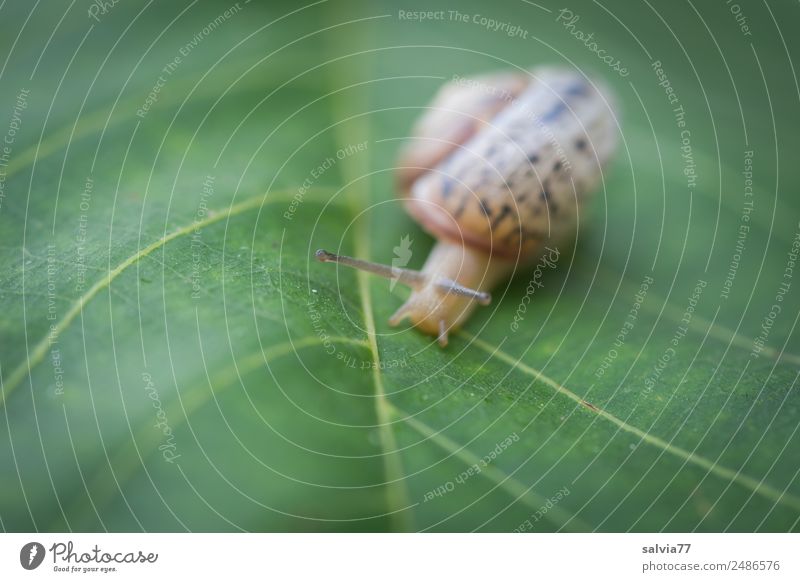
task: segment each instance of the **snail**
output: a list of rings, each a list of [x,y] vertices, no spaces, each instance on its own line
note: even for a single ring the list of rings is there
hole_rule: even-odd
[[[412,139],[401,151],[396,178],[408,213],[438,240],[420,271],[378,264],[321,250],[315,256],[322,262],[335,262],[391,279],[409,286],[413,293],[388,321],[393,327],[407,317],[421,331],[436,337],[442,347],[447,345],[448,333],[462,325],[478,304],[487,305],[491,302],[490,290],[513,274],[518,267],[536,259],[547,244],[557,244],[575,237],[580,209],[601,178],[601,169],[614,153],[617,141],[617,123],[608,89],[567,68],[542,67],[526,73],[502,72],[467,79],[459,77],[444,85],[412,131]]]

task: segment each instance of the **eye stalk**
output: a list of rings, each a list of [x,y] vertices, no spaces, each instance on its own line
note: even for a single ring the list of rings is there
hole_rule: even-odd
[[[416,326],[431,334],[436,335],[441,346],[446,346],[448,341],[448,332],[452,329],[471,312],[475,304],[486,305],[491,304],[491,293],[459,283],[456,279],[459,275],[468,275],[468,279],[472,279],[475,271],[471,264],[466,264],[463,273],[458,270],[451,274],[449,268],[445,274],[441,268],[442,250],[447,256],[447,264],[452,267],[454,258],[445,247],[441,241],[438,246],[440,253],[433,252],[431,257],[439,257],[439,260],[429,260],[421,271],[384,265],[347,256],[335,254],[321,249],[314,254],[320,262],[334,262],[404,284],[413,290],[411,297],[388,321],[393,327],[408,316]],[[461,254],[461,247],[451,246]],[[476,282],[481,283],[483,278],[478,278]],[[456,268],[461,263],[455,262]]]
[[[342,255],[338,255],[321,249],[315,252],[315,257],[322,262],[335,262],[385,278],[395,280],[415,290],[431,285],[444,294],[452,294],[472,299],[485,306],[491,304],[491,294],[466,287],[446,277],[434,277],[422,271],[389,266]]]

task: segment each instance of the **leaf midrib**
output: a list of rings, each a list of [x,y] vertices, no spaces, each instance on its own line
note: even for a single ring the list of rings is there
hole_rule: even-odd
[[[360,270],[356,273],[366,334],[372,361],[372,373],[375,396],[374,407],[384,467],[387,509],[397,531],[409,531],[413,529],[410,509],[418,505],[410,500],[403,467],[391,419],[392,411],[384,388],[377,342],[377,335],[368,273]],[[339,148],[345,148],[352,143],[360,143],[368,139],[369,128],[363,115],[348,117],[345,112],[340,80],[347,77],[338,75],[343,63],[336,59],[330,77],[330,93],[334,138]],[[369,194],[364,188],[365,181],[361,178],[368,174],[368,150],[361,155],[348,157],[340,166],[344,182],[351,186],[349,201],[352,217],[359,216],[361,207],[366,208],[369,201]],[[370,240],[370,223],[366,213],[356,223],[354,229],[354,245],[357,256],[369,260]],[[347,124],[353,124],[357,139],[347,139],[346,128]],[[343,26],[334,31],[341,35]],[[363,99],[363,93],[358,92],[358,97]]]

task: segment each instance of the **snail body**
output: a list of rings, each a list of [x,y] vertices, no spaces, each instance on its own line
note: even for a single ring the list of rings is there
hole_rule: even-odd
[[[617,127],[608,90],[567,69],[544,67],[525,73],[500,73],[469,79],[459,79],[446,84],[414,127],[411,140],[401,153],[397,178],[407,211],[438,241],[420,272],[384,266],[319,251],[316,256],[322,261],[335,261],[393,279],[412,287],[412,294],[389,321],[394,326],[407,316],[419,330],[438,337],[440,344],[446,345],[448,332],[464,323],[477,304],[489,304],[489,291],[523,265],[537,258],[546,244],[558,244],[575,236],[581,211],[588,194],[601,182],[601,170],[616,149]]]

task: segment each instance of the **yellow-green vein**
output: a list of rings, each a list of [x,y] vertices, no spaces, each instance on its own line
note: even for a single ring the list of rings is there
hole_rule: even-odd
[[[390,404],[396,416],[401,419],[412,428],[444,450],[470,466],[480,464],[480,458],[448,437],[436,431],[411,415]],[[480,473],[516,499],[536,510],[542,509],[549,500],[535,492],[530,488],[493,465],[487,465]],[[590,531],[591,527],[560,507],[554,506],[549,509],[545,515],[548,520],[560,527],[568,523],[567,530],[584,531]]]
[[[368,274],[358,270],[357,279],[364,317],[364,323],[373,362],[372,371],[375,390],[375,411],[383,457],[386,482],[386,495],[388,507],[395,530],[408,531],[414,529],[408,509],[411,505],[405,482],[405,475],[391,421],[391,409],[385,392],[376,337],[376,329]],[[341,61],[337,61],[337,66],[331,67],[332,107],[335,124],[334,131],[340,147],[355,143],[362,143],[368,140],[369,131],[363,115],[347,115],[346,106],[365,108],[362,92],[345,102],[343,93],[337,90],[353,72],[353,68],[347,69]],[[357,257],[370,259],[370,227],[367,213],[361,214],[369,200],[369,195],[365,188],[364,176],[368,175],[368,160],[366,155],[349,156],[341,165],[344,182],[350,189],[349,200],[354,218],[361,215],[354,227],[354,244]],[[336,47],[340,51],[345,51],[352,42],[365,42],[362,37],[350,36],[338,39]],[[357,139],[348,139],[344,126],[351,123]]]
[[[32,369],[44,359],[52,340],[62,334],[82,311],[85,305],[101,291],[109,287],[112,282],[129,267],[171,241],[190,234],[197,228],[203,228],[228,218],[273,202],[287,202],[295,193],[291,191],[281,191],[252,197],[224,209],[210,212],[201,220],[195,221],[161,237],[125,259],[94,284],[72,304],[65,314],[32,349],[26,361],[20,363],[10,374],[0,395],[0,406],[3,406],[6,400]]]
[[[173,419],[173,429],[179,426],[195,412],[207,404],[213,395],[218,396],[236,384],[239,374],[245,374],[297,350],[322,344],[324,340],[316,335],[306,337],[273,345],[243,358],[237,362],[236,367],[231,366],[215,375],[211,385],[212,391],[197,387],[181,396],[182,411],[169,409],[168,418]],[[125,440],[114,452],[111,464],[117,481],[107,479],[104,471],[96,473],[90,481],[88,489],[99,511],[109,505],[115,496],[117,482],[121,491],[144,463],[144,459],[154,454],[161,441],[161,433],[153,430],[152,423],[149,419],[137,429],[132,440]],[[368,347],[366,340],[335,336],[329,336],[324,339],[339,343]],[[70,515],[83,514],[86,509],[85,504],[76,503],[66,512]],[[60,520],[53,524],[49,531],[56,531],[63,528],[64,523]]]
[[[780,491],[752,477],[720,465],[701,456],[671,444],[666,441],[627,423],[614,415],[586,401],[566,387],[500,349],[461,330],[460,334],[474,345],[516,369],[535,378],[550,387],[557,393],[569,398],[584,408],[615,425],[621,430],[636,436],[644,443],[658,448],[693,465],[700,467],[725,480],[735,482],[756,493],[772,501],[785,504],[800,511],[800,500],[794,496]]]

